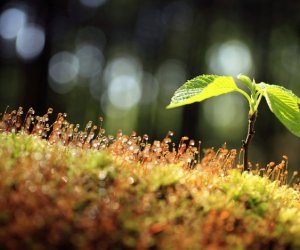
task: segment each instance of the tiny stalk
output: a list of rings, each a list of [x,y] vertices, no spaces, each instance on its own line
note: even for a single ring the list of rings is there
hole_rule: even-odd
[[[258,106],[261,100],[262,95],[257,92],[255,85],[255,80],[251,81],[249,77],[240,74],[237,77],[240,81],[246,85],[246,86],[250,91],[250,96],[246,93],[249,98],[247,98],[247,99],[249,103],[249,108],[250,108],[248,116],[248,126],[247,135],[245,140],[242,140],[242,148],[244,153],[243,156],[243,169],[249,171],[249,165],[248,156],[249,146],[253,138],[255,133],[255,129],[254,129],[257,116],[258,112]]]
[[[249,165],[248,156],[249,146],[255,134],[254,126],[257,118],[259,104],[264,96],[270,109],[274,114],[287,129],[296,136],[300,137],[300,98],[296,96],[293,92],[280,86],[268,84],[263,82],[258,84],[255,81],[244,75],[238,75],[237,78],[241,82],[248,88],[249,94],[237,86],[232,76],[202,75],[194,78],[188,81],[175,91],[170,103],[166,108],[172,108],[203,101],[212,97],[232,92],[237,92],[243,95],[247,100],[249,104],[248,123],[248,130],[246,139],[242,141],[242,148],[244,152],[243,163],[243,169],[249,171]]]

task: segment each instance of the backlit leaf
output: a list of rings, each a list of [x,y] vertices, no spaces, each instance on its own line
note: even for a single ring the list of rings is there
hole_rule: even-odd
[[[166,108],[172,108],[189,104],[196,102],[200,102],[211,97],[217,96],[231,92],[236,91],[238,87],[234,81],[233,77],[229,76],[204,75],[203,75],[194,78],[188,81],[184,84],[178,89],[176,91],[173,97],[172,96],[171,103]]]
[[[263,90],[263,94],[267,101],[268,105],[270,109],[275,115],[285,126],[290,132],[299,137],[300,137],[300,108],[299,110],[300,99],[291,91],[283,87],[275,85],[270,85],[268,84],[262,83],[258,86]]]

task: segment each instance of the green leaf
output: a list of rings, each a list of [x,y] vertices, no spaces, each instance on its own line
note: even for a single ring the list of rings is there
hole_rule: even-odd
[[[238,90],[238,88],[234,81],[233,77],[229,76],[206,75],[202,75],[192,79],[188,81],[178,89],[176,91],[173,97],[172,96],[171,103],[166,108],[172,108],[189,104],[196,102],[200,102],[211,97],[220,95]]]
[[[254,86],[255,86],[252,81],[249,77],[241,74],[240,74],[237,76],[238,80],[239,80],[247,86],[250,91],[252,91],[253,87]]]
[[[299,137],[300,137],[300,111],[299,106],[300,102],[300,98],[296,96],[293,92],[283,87],[275,85],[271,85],[263,83],[257,85],[261,88],[267,101],[268,105],[270,109],[275,115],[285,126],[290,132]]]

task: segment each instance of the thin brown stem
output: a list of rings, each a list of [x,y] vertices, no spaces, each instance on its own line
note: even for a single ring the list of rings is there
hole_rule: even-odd
[[[257,116],[257,112],[255,112],[249,117],[248,124],[248,130],[246,140],[242,140],[243,146],[242,145],[244,153],[243,162],[243,170],[246,171],[246,170],[249,171],[248,153],[249,146],[254,136],[255,132],[254,127]]]

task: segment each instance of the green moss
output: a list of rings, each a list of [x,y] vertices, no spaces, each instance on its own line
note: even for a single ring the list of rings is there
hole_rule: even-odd
[[[30,246],[30,248],[87,248],[116,249],[149,248],[172,249],[300,249],[300,197],[299,192],[276,181],[247,172],[242,173],[236,169],[226,170],[226,174],[211,173],[203,160],[201,168],[189,169],[182,163],[157,163],[145,164],[127,159],[126,152],[119,153],[109,148],[103,151],[77,148],[71,145],[67,147],[59,144],[51,144],[34,136],[23,134],[10,134],[0,133],[0,237],[6,240],[0,244],[0,248]]]

